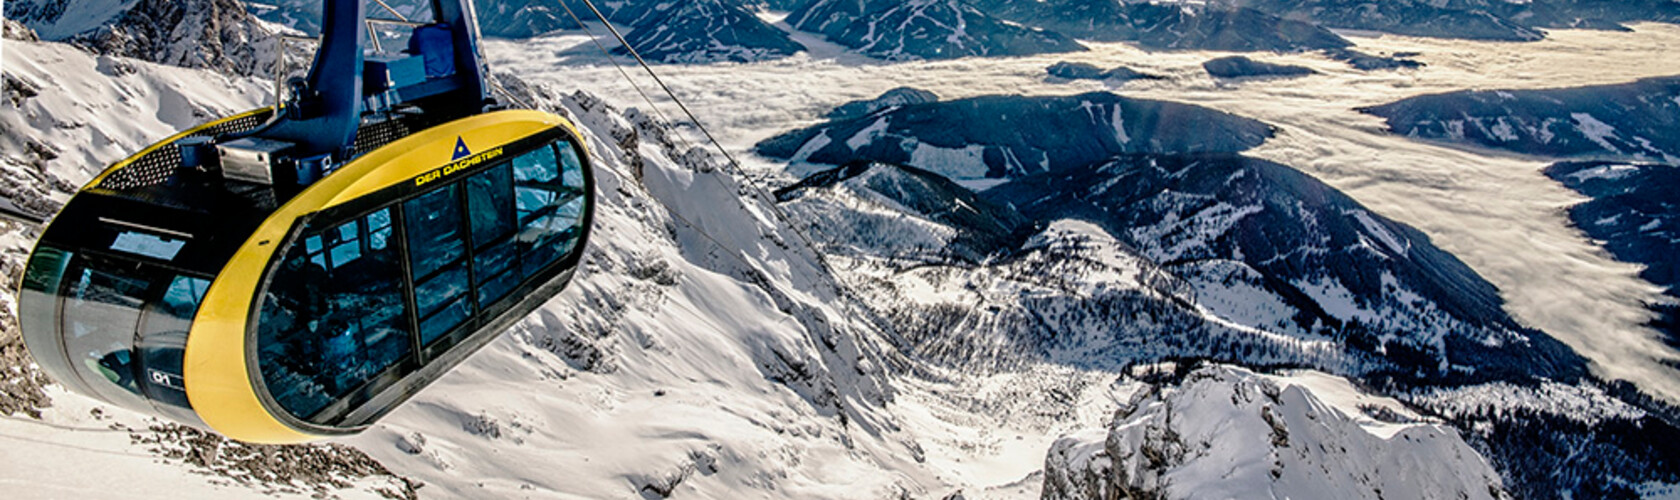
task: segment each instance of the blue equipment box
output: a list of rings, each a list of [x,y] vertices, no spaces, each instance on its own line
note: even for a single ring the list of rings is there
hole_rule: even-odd
[[[422,83],[426,80],[426,72],[425,63],[422,57],[405,55],[399,56],[369,55],[364,57],[364,87],[369,93],[389,90]]]

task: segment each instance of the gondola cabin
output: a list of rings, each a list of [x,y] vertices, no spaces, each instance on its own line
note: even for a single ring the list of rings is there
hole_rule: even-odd
[[[484,98],[480,77],[435,71],[397,89],[358,86],[348,140],[339,145],[319,140],[317,120],[340,111],[309,112],[306,98],[220,120],[178,134],[108,168],[74,196],[43,232],[21,278],[18,311],[26,345],[42,370],[71,390],[123,407],[211,429],[238,440],[272,443],[302,442],[360,431],[481,348],[505,328],[557,294],[573,275],[588,236],[593,210],[593,178],[584,145],[571,122],[549,113],[459,105],[460,91]],[[433,3],[443,17],[470,20],[470,3]],[[362,106],[371,92],[397,105],[374,110]],[[356,9],[345,16],[360,17],[360,1],[328,2],[330,8]],[[320,96],[315,75],[293,95]],[[332,46],[328,37],[315,64],[319,70]],[[477,65],[475,53],[452,63]]]

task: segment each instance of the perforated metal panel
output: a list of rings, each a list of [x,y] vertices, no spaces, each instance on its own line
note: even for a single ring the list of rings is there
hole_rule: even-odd
[[[163,184],[181,167],[182,159],[179,148],[171,144],[151,151],[136,159],[127,166],[105,178],[97,187],[112,190],[125,190]],[[417,117],[402,117],[367,124],[358,129],[352,151],[352,157],[358,157],[410,135],[413,131],[425,128],[425,121]],[[272,112],[266,111],[217,124],[188,136],[213,136],[251,131],[266,122]]]
[[[404,120],[394,118],[387,120],[363,126],[357,130],[353,148],[353,157],[358,157],[411,134],[411,129]]]
[[[105,178],[98,187],[103,189],[120,190],[139,188],[163,183],[180,167],[182,160],[179,148],[172,143],[151,151],[136,159],[128,165]],[[250,131],[265,123],[273,112],[264,111],[219,123],[195,132],[189,136],[213,136]]]

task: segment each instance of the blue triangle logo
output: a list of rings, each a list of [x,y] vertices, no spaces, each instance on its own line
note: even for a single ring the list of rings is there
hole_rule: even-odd
[[[472,153],[467,146],[462,138],[458,136],[456,145],[453,153],[452,162],[472,155]]]

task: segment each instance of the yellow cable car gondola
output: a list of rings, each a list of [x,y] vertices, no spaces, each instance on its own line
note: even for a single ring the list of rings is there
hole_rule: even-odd
[[[25,269],[17,306],[25,343],[42,370],[73,391],[127,408],[211,429],[238,440],[269,443],[302,442],[361,431],[489,342],[501,331],[556,294],[571,278],[587,240],[593,212],[593,181],[584,144],[571,122],[539,111],[500,109],[486,88],[470,0],[432,0],[434,23],[415,25],[405,54],[364,54],[366,19],[361,0],[325,0],[321,46],[307,78],[294,81],[285,104],[225,118],[178,134],[110,167],[72,197],[44,231]]]

